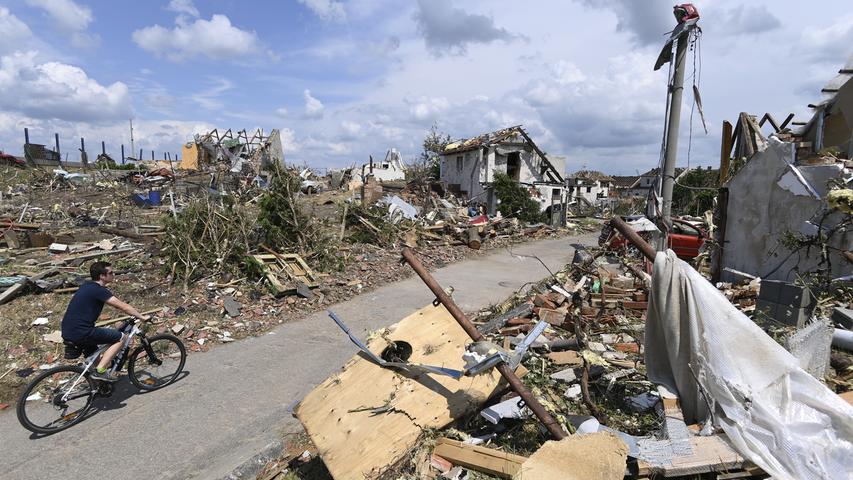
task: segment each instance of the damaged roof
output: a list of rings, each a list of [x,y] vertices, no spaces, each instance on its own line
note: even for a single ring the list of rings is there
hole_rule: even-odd
[[[478,136],[449,143],[444,149],[441,155],[446,155],[474,150],[484,147],[488,147],[500,143],[520,143],[527,142],[545,163],[548,168],[546,172],[554,182],[564,183],[563,176],[554,166],[547,157],[545,153],[536,145],[521,125],[516,125],[480,135]],[[514,139],[517,136],[522,136],[523,140]]]
[[[477,149],[481,147],[503,142],[510,138],[520,134],[521,125],[516,125],[467,139],[463,139],[449,144],[445,147],[443,154],[447,154],[458,153]]]
[[[612,177],[602,172],[593,170],[580,170],[571,175],[570,178],[574,178],[585,179],[596,181],[613,181],[615,177]]]

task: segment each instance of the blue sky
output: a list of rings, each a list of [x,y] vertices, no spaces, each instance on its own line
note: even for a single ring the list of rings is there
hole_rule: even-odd
[[[589,167],[614,174],[630,174],[657,166],[664,111],[666,71],[651,71],[666,32],[673,27],[672,2],[620,0],[535,1],[526,3],[496,0],[371,0],[213,1],[1,0],[0,31],[6,32],[0,48],[0,150],[21,153],[24,127],[30,127],[31,141],[52,144],[53,132],[60,132],[63,149],[75,161],[80,135],[94,151],[103,139],[114,156],[123,142],[130,154],[128,120],[133,117],[137,149],[176,152],[194,134],[211,129],[282,129],[287,161],[319,168],[348,166],[381,156],[393,146],[407,159],[417,157],[424,135],[433,123],[456,139],[522,123],[545,152],[566,156],[569,172]],[[689,130],[692,95],[685,94],[679,166],[686,166],[690,143],[690,165],[712,165],[718,162],[720,123],[744,111],[759,115],[769,111],[780,120],[793,111],[804,121],[810,113],[806,105],[820,100],[820,88],[841,68],[853,50],[853,12],[848,1],[822,2],[819,7],[792,1],[743,2],[718,0],[696,3],[702,16],[701,55],[688,66],[688,85],[698,80],[709,130],[706,136],[694,114],[692,139]]]

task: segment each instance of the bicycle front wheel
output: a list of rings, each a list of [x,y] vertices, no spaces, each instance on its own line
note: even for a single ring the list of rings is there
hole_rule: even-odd
[[[94,399],[97,389],[94,381],[82,375],[84,369],[79,366],[60,366],[45,371],[32,380],[18,400],[17,409],[18,421],[27,429],[38,434],[51,434],[65,429],[83,420]]]
[[[128,365],[129,378],[134,385],[143,390],[155,390],[163,387],[175,381],[183,369],[187,355],[185,347],[179,338],[168,334],[160,334],[142,340],[143,344],[135,349],[131,354]]]

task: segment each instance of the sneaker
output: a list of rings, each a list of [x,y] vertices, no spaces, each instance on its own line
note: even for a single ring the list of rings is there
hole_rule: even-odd
[[[108,370],[102,373],[100,373],[96,370],[90,374],[91,379],[99,380],[107,382],[116,382],[118,379],[118,375],[114,372]]]

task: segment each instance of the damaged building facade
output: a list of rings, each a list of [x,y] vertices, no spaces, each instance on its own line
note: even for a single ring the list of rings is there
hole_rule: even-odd
[[[533,141],[525,130],[520,126],[514,126],[468,139],[454,142],[447,145],[440,156],[440,181],[447,191],[467,197],[470,202],[486,206],[488,212],[492,214],[497,211],[497,203],[492,186],[496,173],[504,173],[517,182],[531,188],[531,192],[543,212],[554,212],[567,202],[567,191],[562,172],[564,168],[561,157],[549,158]]]
[[[850,192],[853,179],[853,163],[850,159],[853,127],[853,92],[850,64],[822,91],[827,98],[813,106],[814,114],[806,124],[796,125],[791,114],[780,126],[768,113],[758,122],[754,116],[741,113],[735,127],[724,124],[721,170],[722,185],[718,205],[717,241],[723,246],[717,256],[715,277],[725,281],[733,281],[742,278],[735,272],[743,272],[769,280],[795,282],[800,274],[817,271],[826,272],[832,279],[853,275],[853,234],[850,230],[851,211],[842,198]],[[766,122],[774,131],[767,138],[760,132]]]

